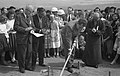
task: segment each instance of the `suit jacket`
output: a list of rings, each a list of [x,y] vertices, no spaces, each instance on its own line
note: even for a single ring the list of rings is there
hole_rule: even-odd
[[[17,31],[17,33],[16,33],[16,40],[17,40],[17,44],[28,44],[28,43],[32,43],[32,35],[30,34],[30,31],[25,31],[26,28],[28,28],[28,27],[33,27],[34,28],[33,20],[32,17],[30,16],[27,19],[23,13],[16,16],[15,23],[14,23],[14,29],[15,29],[15,31]],[[27,20],[28,19],[28,20]]]
[[[64,21],[68,21],[69,23],[69,14],[65,14],[63,19]],[[76,17],[72,14],[71,13],[70,20],[71,22],[72,19],[71,18]]]
[[[33,16],[33,20],[36,30],[35,32],[44,34],[44,31],[38,32],[42,29],[49,29],[50,28],[49,25],[49,18],[48,20],[47,16],[42,17],[40,22],[39,19],[39,18],[37,14],[36,14],[34,15]],[[33,42],[40,42],[38,41],[39,39],[40,38],[36,38],[34,35],[33,38],[34,39]]]
[[[49,18],[48,20],[47,16],[45,16],[41,18],[41,22],[40,23],[39,18],[36,13],[34,16],[33,14],[33,21],[36,28],[36,32],[39,32],[40,29],[48,29],[49,27],[49,22],[48,24],[49,20],[48,22]]]

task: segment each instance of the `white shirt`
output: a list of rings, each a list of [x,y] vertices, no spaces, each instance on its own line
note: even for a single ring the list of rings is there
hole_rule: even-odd
[[[0,33],[7,33],[6,24],[1,24],[0,22]]]
[[[7,25],[7,30],[13,30],[15,19],[11,20],[7,20],[6,27]]]
[[[6,38],[9,38],[9,36],[7,32],[6,25],[7,24],[1,24],[0,22],[0,34],[5,34]]]

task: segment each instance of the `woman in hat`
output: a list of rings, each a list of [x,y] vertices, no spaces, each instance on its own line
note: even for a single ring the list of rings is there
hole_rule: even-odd
[[[57,53],[60,46],[60,36],[59,29],[60,31],[59,26],[59,25],[57,21],[55,19],[54,15],[51,15],[50,17],[51,21],[50,25],[51,23],[50,27],[51,25],[51,55],[57,57]]]
[[[57,45],[53,46],[54,42],[56,42],[56,41],[52,41],[51,48],[50,51],[50,55],[53,56],[57,57],[58,52],[60,47],[60,32],[59,34],[60,28],[59,30],[60,23],[59,22],[60,18],[59,20],[60,17],[58,15],[58,9],[56,7],[52,7],[51,12],[52,12],[51,19],[51,36],[52,38],[51,39],[53,40],[54,38],[52,36],[56,33],[56,38],[58,39],[57,43],[58,42],[57,47],[57,49],[55,46]],[[54,48],[54,52],[53,50]],[[54,34],[53,32],[54,31]],[[55,28],[56,28],[56,29],[55,29]],[[56,32],[55,31],[56,30]],[[55,43],[55,44],[56,44],[56,43]],[[59,46],[59,47],[58,47],[58,46]]]
[[[65,15],[65,13],[63,9],[59,9],[58,11],[58,15],[59,19],[57,20],[59,24],[60,32],[60,46],[61,44],[59,51],[59,56],[65,55],[63,53],[63,47],[62,43],[61,32],[65,25],[64,19]]]

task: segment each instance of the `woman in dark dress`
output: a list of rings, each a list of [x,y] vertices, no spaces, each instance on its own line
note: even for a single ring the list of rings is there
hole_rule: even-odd
[[[97,68],[99,63],[101,63],[102,58],[101,57],[101,36],[104,30],[104,26],[102,20],[101,22],[99,13],[94,13],[92,17],[93,17],[93,19],[88,21],[88,23],[86,29],[87,35],[86,39],[86,43],[85,50],[83,56],[83,61],[84,61],[86,65],[91,66]]]
[[[2,15],[0,15],[0,55],[1,59],[0,63],[3,65],[7,65],[7,62],[5,61],[5,57],[7,45],[7,40],[9,40],[9,38],[6,27],[6,17]]]

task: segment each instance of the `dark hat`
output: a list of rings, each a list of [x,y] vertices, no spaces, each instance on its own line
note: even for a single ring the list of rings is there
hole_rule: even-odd
[[[112,9],[116,10],[116,7],[112,6],[112,7],[109,8]]]
[[[10,6],[9,9],[17,9],[13,6]]]
[[[7,8],[7,10],[16,9],[14,6],[9,6],[11,7]]]
[[[49,10],[47,10],[46,13],[51,13],[51,11]]]
[[[4,9],[8,9],[6,7],[2,7],[1,10],[2,11],[4,11]]]
[[[42,7],[38,8],[37,7],[37,12],[44,12],[46,10]]]

